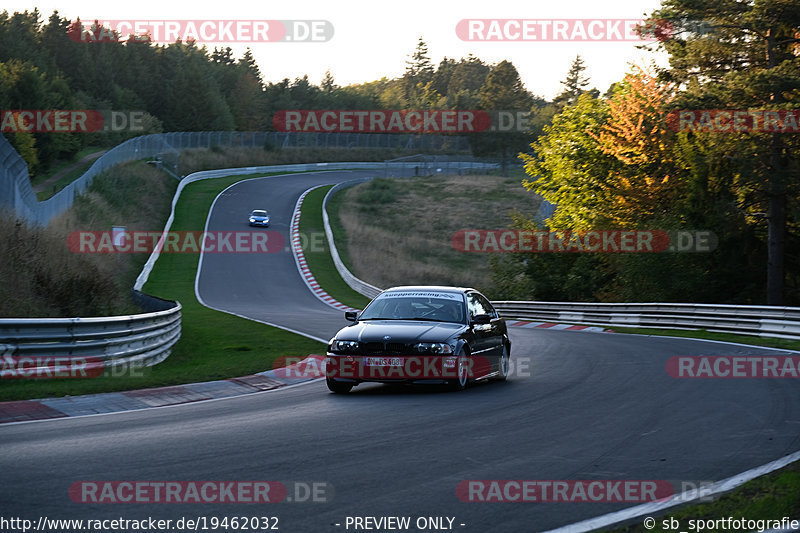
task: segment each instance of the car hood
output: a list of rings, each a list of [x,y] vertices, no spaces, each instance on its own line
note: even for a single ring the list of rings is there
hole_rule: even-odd
[[[451,323],[407,320],[372,320],[358,322],[339,331],[336,336],[336,340],[354,340],[362,342],[387,342],[386,336],[391,337],[388,342],[400,342],[408,344],[418,342],[444,342],[464,331],[467,327],[462,324]]]
[[[251,219],[262,220],[268,220],[269,218],[269,216],[251,215],[250,217]]]

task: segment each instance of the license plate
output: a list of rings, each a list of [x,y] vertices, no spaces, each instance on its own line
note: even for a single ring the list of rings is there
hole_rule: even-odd
[[[364,357],[364,366],[381,366],[383,367],[388,366],[403,366],[403,362],[402,358],[396,357]]]

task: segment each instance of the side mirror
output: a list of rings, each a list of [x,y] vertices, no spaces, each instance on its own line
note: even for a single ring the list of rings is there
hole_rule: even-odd
[[[481,325],[490,324],[492,319],[491,315],[487,314],[481,314],[473,316],[471,323]]]
[[[358,311],[345,311],[345,319],[351,322],[356,322],[358,317]]]

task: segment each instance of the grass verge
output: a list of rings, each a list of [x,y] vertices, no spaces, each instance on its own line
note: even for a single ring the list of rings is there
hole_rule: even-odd
[[[669,336],[689,338],[695,338],[746,344],[790,350],[800,351],[800,341],[786,339],[762,337],[750,335],[744,335],[720,332],[712,332],[704,330],[685,330],[620,327],[612,326],[613,332],[647,335]]]
[[[343,304],[362,310],[370,300],[348,286],[339,274],[331,257],[327,239],[325,235],[322,211],[322,205],[325,195],[334,185],[319,187],[310,192],[304,199],[301,208],[302,212],[299,225],[304,254],[309,267],[316,280],[328,294]]]
[[[105,376],[93,379],[57,380],[23,380],[10,383],[6,381],[0,389],[0,401],[98,393],[163,386],[236,377],[270,369],[277,357],[301,357],[324,350],[324,344],[313,340],[256,322],[206,308],[197,301],[194,292],[194,281],[199,255],[175,253],[160,256],[143,291],[162,298],[180,301],[183,307],[181,337],[167,360],[156,366],[134,371],[136,375],[120,376]],[[204,229],[207,214],[215,196],[226,187],[241,180],[242,175],[197,182],[185,187],[177,207],[172,231]]]
[[[57,173],[74,164],[87,155],[97,152],[105,148],[98,146],[89,146],[75,153],[72,157],[54,162],[46,172],[37,174],[31,178],[31,185],[35,186],[49,179]]]
[[[484,175],[460,176],[440,176],[397,179],[378,178],[338,192],[330,202],[331,224],[337,238],[337,247],[345,263],[354,275],[375,286],[384,287],[413,284],[471,286],[492,297],[493,285],[491,278],[490,260],[496,253],[467,253],[456,248],[452,238],[461,230],[511,228],[513,223],[512,213],[517,212],[531,218],[539,207],[540,199],[522,187],[518,179]]]
[[[39,202],[44,201],[50,198],[88,171],[90,167],[94,164],[95,160],[91,160],[80,164],[65,174],[54,183],[44,190],[36,193],[37,199]]]
[[[689,520],[711,520],[729,517],[751,520],[779,520],[784,517],[791,519],[800,519],[800,463],[796,462],[781,469],[753,480],[731,491],[712,501],[668,509],[661,513],[654,513],[652,517],[657,517],[654,528],[650,529],[644,527],[643,523],[644,517],[631,524],[621,527],[605,529],[609,531],[623,533],[695,531],[689,527]],[[714,527],[705,531],[734,531],[734,528]],[[670,518],[678,521],[677,527],[675,522],[669,522]],[[757,527],[751,531],[758,531]]]

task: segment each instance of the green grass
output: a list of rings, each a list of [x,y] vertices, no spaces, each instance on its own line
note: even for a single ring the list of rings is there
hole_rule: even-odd
[[[647,530],[643,525],[644,516],[626,526],[606,530],[623,533],[660,532],[693,531],[688,528],[689,520],[702,519],[706,520],[730,517],[751,520],[780,520],[783,516],[792,519],[800,519],[800,463],[795,462],[779,470],[755,479],[712,501],[675,507],[651,515],[656,519],[656,528]],[[662,521],[671,518],[679,521],[680,526],[676,528],[662,527]],[[705,531],[724,531],[720,527]]]
[[[711,332],[704,330],[687,330],[665,329],[622,327],[612,326],[613,331],[620,333],[626,333],[648,335],[670,336],[690,338],[696,338],[771,347],[782,349],[800,351],[800,341],[785,339],[754,336],[720,332]]]
[[[370,300],[349,287],[339,274],[333,262],[325,235],[322,213],[322,203],[326,194],[334,186],[330,185],[316,188],[305,197],[301,208],[302,212],[299,225],[299,232],[307,237],[300,240],[306,244],[303,251],[310,270],[322,288],[331,296],[343,304],[362,310]],[[337,250],[341,251],[339,243],[337,241]]]
[[[93,165],[96,160],[91,160],[93,161],[84,162],[68,172],[45,190],[36,193],[38,201],[43,201],[48,199],[81,176]]]
[[[32,178],[31,181],[32,187],[48,179],[60,171],[78,161],[85,156],[102,150],[102,147],[95,146],[91,146],[81,150],[75,154],[69,159],[56,161],[45,173],[39,174]]]
[[[354,275],[376,286],[387,287],[400,285],[429,284],[472,286],[491,296],[492,292],[490,262],[492,253],[465,253],[453,247],[453,237],[459,230],[481,228],[489,229],[513,227],[511,212],[517,211],[531,217],[539,205],[539,198],[522,188],[517,179],[482,175],[468,176],[443,176],[394,179],[379,178],[341,191],[334,196],[329,204],[332,227],[342,259]]]
[[[93,379],[4,381],[0,390],[0,400],[12,400],[87,394],[172,385],[236,377],[270,369],[277,357],[301,357],[315,353],[323,353],[325,345],[311,339],[253,321],[209,309],[199,304],[194,293],[194,283],[199,254],[165,254],[160,256],[143,291],[162,298],[180,301],[183,307],[181,337],[167,360],[156,366],[137,370],[130,376],[105,376]],[[197,182],[185,187],[177,207],[172,231],[195,230],[205,227],[207,213],[215,196],[226,187],[241,180],[242,175]]]

